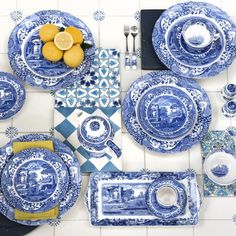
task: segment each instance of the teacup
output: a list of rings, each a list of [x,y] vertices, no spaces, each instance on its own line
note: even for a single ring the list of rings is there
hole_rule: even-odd
[[[175,189],[169,186],[164,186],[157,190],[156,194],[156,198],[159,203],[164,206],[169,207],[177,204],[177,193]]]
[[[185,42],[190,48],[197,49],[203,49],[210,45],[213,42],[217,40],[220,36],[220,34],[215,31],[214,28],[209,26],[204,23],[199,21],[192,24],[192,22],[188,21],[184,24],[182,31],[182,35]]]
[[[231,100],[229,101],[222,107],[222,111],[225,116],[228,117],[235,117],[236,115],[236,100]]]
[[[225,98],[227,100],[231,100],[235,98],[236,98],[236,84],[230,83],[226,85],[225,85],[221,92],[224,99]]]

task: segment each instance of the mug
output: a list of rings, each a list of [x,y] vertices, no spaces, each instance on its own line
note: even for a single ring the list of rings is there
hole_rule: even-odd
[[[222,90],[221,92],[224,99],[228,100],[232,100],[232,99],[236,98],[236,84],[230,83],[228,84],[226,84]]]

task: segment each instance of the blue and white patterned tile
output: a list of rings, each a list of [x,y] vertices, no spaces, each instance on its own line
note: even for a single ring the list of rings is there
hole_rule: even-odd
[[[81,168],[82,173],[83,172],[108,171],[118,171],[122,169],[122,157],[117,158],[116,154],[109,148],[107,147],[104,154],[98,158],[96,157],[89,151],[81,145],[78,139],[78,133],[79,121],[78,114],[83,113],[83,117],[84,116],[88,117],[92,115],[97,115],[109,119],[112,125],[114,134],[113,141],[117,146],[121,148],[121,109],[116,107],[94,108],[96,107],[89,108],[83,107],[77,108],[62,107],[54,109],[54,121],[55,131],[54,133],[56,138],[58,138],[70,147],[75,153],[80,160]]]
[[[223,131],[210,131],[201,142],[202,163],[204,166],[204,162],[208,155],[219,149],[224,150],[231,153],[231,152],[235,151],[235,147],[236,145],[234,140],[232,136],[230,136],[227,132]],[[204,196],[224,197],[231,196],[236,196],[236,183],[224,186],[219,185],[215,183],[210,179],[208,177],[204,171],[203,172],[203,177],[204,179],[203,184],[204,192]]]
[[[102,10],[97,10],[93,12],[93,18],[94,20],[100,22],[98,21],[103,21],[104,20],[106,15],[104,11]]]
[[[16,137],[17,137],[18,133],[18,129],[15,127],[12,126],[8,127],[5,131],[5,136],[10,139],[12,139]]]
[[[65,89],[58,90],[55,94],[56,108],[61,106],[66,107],[81,107],[79,106],[88,107],[120,107],[120,88],[119,59],[120,55],[118,51],[114,49],[104,49],[100,48],[96,49],[94,61],[90,70],[89,74],[76,83],[72,86]]]
[[[21,20],[23,16],[23,13],[22,12],[18,10],[13,10],[15,11],[10,12],[10,17],[13,22],[17,22]]]

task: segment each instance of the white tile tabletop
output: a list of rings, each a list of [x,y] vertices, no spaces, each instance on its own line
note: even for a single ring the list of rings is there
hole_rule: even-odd
[[[140,70],[140,58],[138,62],[138,71],[125,71],[123,64],[125,45],[125,39],[123,33],[124,24],[135,25],[139,26],[139,10],[144,9],[164,9],[175,3],[184,2],[180,0],[68,0],[0,0],[0,71],[12,72],[7,57],[7,42],[11,31],[21,18],[42,9],[57,9],[71,13],[80,18],[89,26],[94,36],[97,47],[116,48],[121,51],[121,78],[122,98],[132,82],[140,76],[148,72]],[[236,218],[233,222],[233,215],[236,215],[236,197],[214,198],[205,198],[200,216],[200,223],[195,227],[107,227],[91,227],[88,220],[88,214],[84,206],[84,195],[88,180],[88,176],[86,173],[83,177],[83,185],[81,194],[75,206],[57,222],[53,225],[44,225],[27,235],[34,236],[119,236],[127,235],[144,236],[211,236],[236,236]],[[181,153],[166,155],[151,152],[138,145],[123,128],[122,146],[123,150],[123,170],[128,171],[138,171],[145,168],[154,171],[181,171],[190,168],[196,170],[201,184],[202,173],[200,145],[195,146],[191,150]],[[26,85],[27,99],[22,111],[10,120],[0,122],[0,147],[11,139],[26,133],[43,133],[52,134],[53,122],[53,109],[54,99],[52,93],[33,88]],[[226,128],[230,125],[236,125],[236,118],[229,119],[224,117],[221,112],[221,108],[224,102],[220,94],[221,88],[228,82],[236,82],[236,60],[228,70],[215,77],[200,81],[201,86],[208,92],[212,105],[213,118],[210,129],[221,130]],[[206,0],[228,12],[236,24],[236,8],[233,0]],[[137,47],[140,48],[140,41],[137,36]],[[130,37],[130,48],[132,42]]]

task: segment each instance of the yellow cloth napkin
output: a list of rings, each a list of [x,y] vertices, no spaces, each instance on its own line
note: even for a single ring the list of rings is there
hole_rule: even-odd
[[[30,213],[18,210],[19,209],[14,209],[14,215],[16,220],[40,220],[53,219],[57,218],[59,211],[59,207],[57,206],[54,208],[49,210],[49,211],[38,213]],[[51,151],[55,151],[54,150],[53,142],[49,140],[50,141],[42,141],[22,142],[13,142],[13,150],[14,154],[15,154],[23,150],[30,148],[40,148],[47,149]]]

